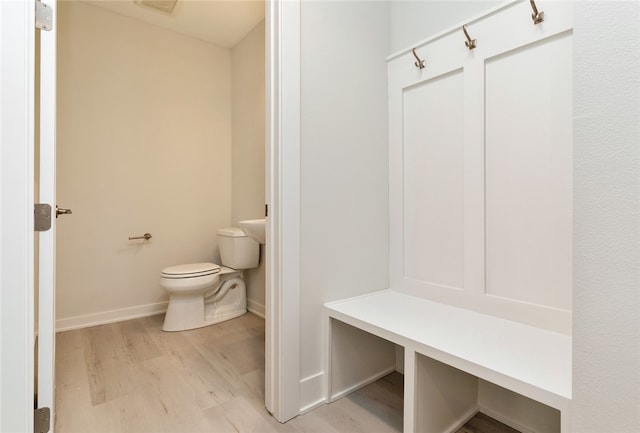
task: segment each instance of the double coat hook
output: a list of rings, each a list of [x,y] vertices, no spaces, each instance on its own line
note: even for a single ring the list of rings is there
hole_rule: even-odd
[[[474,39],[472,40],[466,28],[466,25],[463,25],[463,31],[467,40],[466,42],[465,40],[465,45],[467,46],[469,50],[476,48],[476,39]]]
[[[544,21],[544,12],[542,11],[538,11],[534,0],[530,0],[530,2],[533,12],[531,16],[531,17],[533,21],[534,25],[536,25]]]
[[[413,54],[416,59],[416,63],[415,61],[414,64],[417,68],[422,69],[426,68],[425,67],[425,60],[420,59],[417,54],[415,49],[416,48],[412,49]]]
[[[544,12],[538,10],[534,0],[530,0],[530,4],[532,8],[533,12],[531,16],[534,26],[544,21]],[[474,50],[477,46],[477,39],[471,39],[465,24],[462,29],[466,38],[465,44],[469,50]],[[412,53],[416,60],[414,63],[415,66],[421,70],[425,68],[426,64],[425,60],[421,59],[416,52],[416,48],[412,48]]]

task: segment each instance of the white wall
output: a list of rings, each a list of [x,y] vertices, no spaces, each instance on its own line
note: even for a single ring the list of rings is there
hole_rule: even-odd
[[[265,24],[263,20],[237,44],[231,51],[232,85],[232,195],[231,218],[232,224],[236,225],[239,220],[260,218],[264,216],[265,191]],[[253,311],[264,315],[265,299],[265,266],[264,249],[261,245],[261,254],[260,265],[257,269],[244,271],[247,284],[247,293],[248,307]]]
[[[231,108],[230,51],[124,17],[82,2],[60,2],[59,22],[58,165],[58,204],[73,209],[73,215],[58,219],[57,318],[68,326],[162,309],[167,298],[158,283],[160,269],[173,264],[203,261],[218,261],[216,230],[231,224]],[[128,236],[141,235],[146,232],[154,235],[150,242],[128,240]],[[75,320],[63,320],[85,315],[91,316]]]
[[[308,387],[315,387],[319,383],[317,374],[322,371],[322,305],[326,302],[388,288],[388,185],[386,71],[385,58],[388,53],[388,4],[384,2],[302,2],[301,9],[301,278],[300,286],[301,306],[301,394],[322,396],[321,388],[308,393]]]
[[[574,131],[574,267],[573,380],[572,431],[579,432],[640,432],[640,164],[640,4],[636,2],[576,2],[574,34],[574,104],[575,108]]]
[[[401,0],[390,0],[390,52],[393,53],[413,46],[428,37],[459,23],[464,20],[479,14],[488,9],[500,3],[500,1],[486,1],[472,0],[452,1],[436,0],[438,1],[424,0],[405,1]]]

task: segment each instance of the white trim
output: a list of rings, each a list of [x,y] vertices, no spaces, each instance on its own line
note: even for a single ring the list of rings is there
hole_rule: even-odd
[[[491,289],[491,275],[500,275],[488,248],[493,242],[487,231],[489,227],[495,227],[496,218],[487,216],[490,209],[487,179],[501,177],[494,169],[487,166],[485,113],[488,109],[485,85],[485,61],[544,40],[559,44],[564,54],[572,52],[570,39],[573,22],[573,2],[552,2],[544,7],[549,18],[542,27],[514,25],[531,9],[527,3],[512,1],[476,18],[475,31],[485,33],[482,46],[470,53],[459,42],[460,27],[427,40],[431,43],[420,47],[423,56],[441,56],[437,64],[420,71],[415,70],[413,54],[409,52],[388,62],[389,98],[390,271],[390,287],[405,294],[447,304],[570,335],[572,325],[571,300],[571,191],[570,130],[558,136],[564,144],[562,157],[556,170],[560,188],[554,199],[564,204],[554,210],[553,222],[544,238],[527,248],[527,254],[545,250],[545,245],[558,252],[557,268],[549,268],[533,283],[518,290],[528,290],[528,296],[520,296],[513,291],[505,290],[506,296],[497,296]],[[455,139],[461,152],[455,163],[465,173],[460,184],[442,183],[443,187],[453,186],[451,190],[441,189],[442,193],[454,191],[461,206],[451,213],[460,219],[448,228],[462,234],[455,250],[461,266],[450,270],[451,287],[439,283],[414,270],[408,270],[407,266],[415,268],[419,260],[428,260],[439,253],[434,250],[425,250],[417,244],[405,243],[412,215],[417,215],[405,201],[405,163],[408,141],[419,143],[420,137],[415,128],[406,129],[406,125],[408,92],[428,83],[435,83],[447,75],[461,81],[453,86],[460,91],[455,114],[464,124],[464,133]],[[563,95],[563,119],[570,119],[570,92]],[[562,78],[569,83],[570,55],[562,66]],[[491,28],[511,28],[509,39]],[[563,289],[553,292],[549,287],[550,283]],[[420,206],[420,212],[429,212],[428,207]]]
[[[266,57],[267,61],[266,82],[267,117],[266,122],[267,147],[266,152],[266,196],[269,209],[266,231],[266,348],[265,405],[277,420],[284,422],[298,415],[300,407],[300,76],[300,0],[273,0],[266,3]]]
[[[330,402],[333,402],[349,394],[386,376],[396,371],[395,365],[370,376],[369,377],[346,388],[330,395]]]
[[[501,413],[482,405],[478,405],[478,412],[481,412],[490,417],[522,433],[535,433],[534,431],[519,423],[515,421]]]
[[[50,407],[51,419],[55,419],[55,257],[56,221],[53,217],[51,229],[38,234],[38,310],[38,348],[37,375],[38,379],[37,408]],[[51,7],[51,17],[52,31],[40,31],[40,84],[39,126],[40,137],[39,154],[37,158],[40,166],[38,203],[48,203],[54,210],[56,206],[55,192],[56,150],[55,138],[56,130],[56,76],[57,54],[56,50],[57,28],[57,0],[48,0],[47,4]],[[54,424],[49,430],[54,433]]]
[[[0,108],[0,345],[0,432],[33,431],[34,362],[35,327],[34,322],[34,238],[33,225],[34,181],[34,82],[35,24],[33,0],[19,2],[0,2]]]
[[[414,49],[421,47],[453,32],[459,32],[463,25],[469,25],[498,12],[514,3],[519,2],[524,0],[506,0],[506,1],[488,9],[464,21],[449,27],[444,30],[418,42],[410,47],[402,49],[390,55],[386,59],[386,61],[390,61],[394,59],[402,56],[410,52]]]
[[[247,299],[247,310],[252,313],[264,319],[265,319],[265,307],[264,305],[250,299]]]
[[[100,312],[85,315],[68,317],[56,320],[56,332],[61,332],[79,329],[106,324],[163,314],[167,311],[168,301],[162,302]],[[247,310],[252,313],[264,319],[265,317],[265,306],[251,300],[247,300]]]
[[[167,311],[168,301],[119,309],[60,319],[56,320],[56,332],[60,332],[84,328],[123,321],[162,314]]]
[[[326,404],[327,404],[324,397],[320,399],[312,402],[302,406],[300,410],[300,414],[302,415],[312,411]]]
[[[302,414],[310,411],[326,403],[326,399],[324,389],[325,373],[322,371],[302,379],[300,382],[300,413]]]
[[[443,431],[446,433],[455,433],[460,429],[478,413],[478,407],[472,407],[465,413],[459,417],[459,418],[452,422],[452,424]]]

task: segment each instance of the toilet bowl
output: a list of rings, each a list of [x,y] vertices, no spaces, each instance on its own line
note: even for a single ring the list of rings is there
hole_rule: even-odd
[[[167,267],[161,271],[160,285],[169,295],[170,299],[163,326],[163,331],[179,331],[203,327],[238,317],[246,313],[246,287],[241,270],[258,267],[259,258],[259,244],[247,237],[241,229],[231,228],[218,230],[218,236],[221,261],[224,266],[207,262],[186,264]]]

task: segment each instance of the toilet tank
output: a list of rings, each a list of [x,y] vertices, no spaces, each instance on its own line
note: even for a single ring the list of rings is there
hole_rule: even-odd
[[[221,260],[222,265],[238,270],[254,268],[258,266],[259,262],[259,244],[250,238],[239,228],[225,228],[217,230],[218,243]]]

